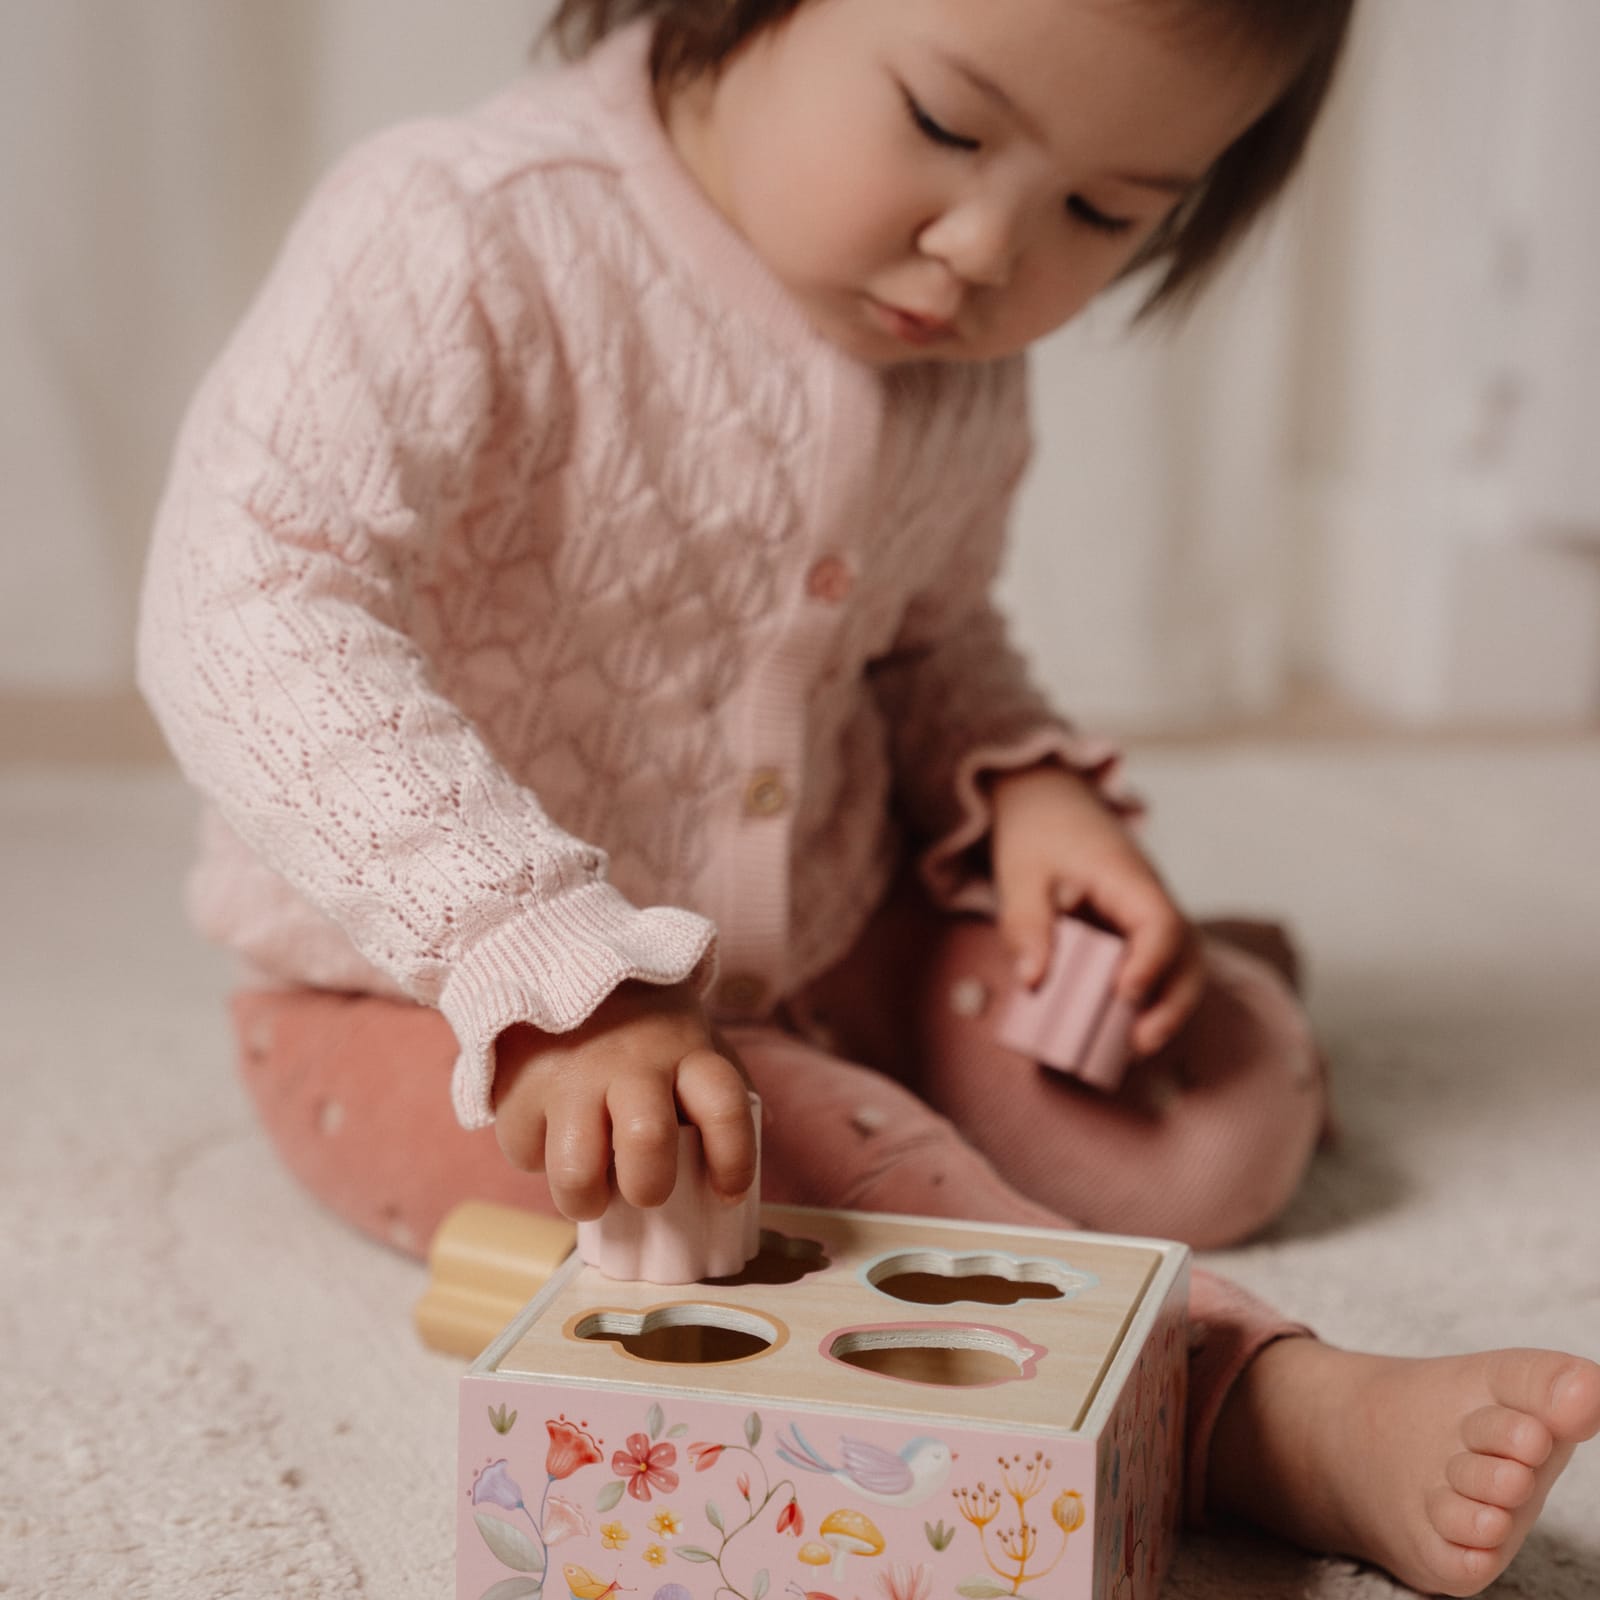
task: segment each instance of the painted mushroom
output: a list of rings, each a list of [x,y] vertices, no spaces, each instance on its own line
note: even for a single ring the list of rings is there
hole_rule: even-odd
[[[882,1554],[885,1547],[884,1537],[876,1525],[861,1511],[847,1508],[834,1511],[825,1518],[819,1528],[819,1538],[834,1551],[830,1572],[835,1578],[841,1574],[846,1557],[852,1555],[871,1557]]]

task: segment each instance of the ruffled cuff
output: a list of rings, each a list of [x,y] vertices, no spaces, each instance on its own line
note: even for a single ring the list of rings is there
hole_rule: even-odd
[[[1001,774],[1021,771],[1052,761],[1091,783],[1112,812],[1129,821],[1143,815],[1144,803],[1120,783],[1121,751],[1105,740],[1081,736],[1059,727],[1047,727],[1014,742],[974,747],[957,765],[952,782],[955,820],[919,858],[920,874],[935,902],[948,909],[994,914],[996,903],[986,850],[995,814],[983,780]]]
[[[637,909],[609,884],[597,880],[538,905],[536,913],[504,925],[473,946],[451,972],[437,1003],[461,1045],[453,1076],[452,1095],[457,1119],[468,1130],[490,1124],[495,1041],[508,1027],[521,1022],[555,1034],[576,1028],[623,982],[634,979],[664,985],[691,981],[703,995],[716,978],[716,930],[712,923],[695,913],[672,907]]]

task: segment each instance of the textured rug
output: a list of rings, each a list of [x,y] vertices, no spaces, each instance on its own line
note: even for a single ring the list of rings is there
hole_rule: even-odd
[[[167,774],[0,772],[0,1221],[0,1592],[9,1598],[353,1596],[439,1600],[451,1593],[455,1362],[420,1349],[408,1323],[422,1270],[348,1234],[304,1199],[273,1164],[233,1082],[221,1006],[227,972],[183,928],[175,899],[191,826],[188,799]],[[1151,836],[1178,889],[1196,910],[1292,908],[1310,957],[1314,1008],[1334,1064],[1343,1136],[1272,1236],[1214,1261],[1340,1342],[1410,1354],[1535,1342],[1600,1354],[1600,876],[1594,867],[1600,744],[1467,748],[1336,745],[1145,751],[1133,773],[1157,807]],[[1173,1600],[1380,1600],[1407,1592],[1354,1564],[1313,1560],[1253,1538],[1216,1536],[1188,1543],[1167,1590]],[[1520,1560],[1491,1593],[1500,1600],[1596,1600],[1600,1584],[1600,1448],[1570,1469]]]

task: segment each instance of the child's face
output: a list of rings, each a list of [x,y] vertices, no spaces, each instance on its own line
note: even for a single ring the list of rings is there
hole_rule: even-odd
[[[758,36],[726,64],[720,77],[685,90],[667,111],[670,136],[715,203],[798,300],[823,336],[863,360],[884,366],[919,360],[977,361],[1013,353],[1062,325],[1120,273],[1189,188],[1282,92],[1282,73],[1248,52],[1220,53],[1144,0],[807,0],[788,22]]]

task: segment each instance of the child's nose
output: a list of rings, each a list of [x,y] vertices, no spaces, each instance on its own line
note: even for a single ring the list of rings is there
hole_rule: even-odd
[[[924,227],[916,242],[920,254],[939,260],[961,281],[976,286],[1002,288],[1010,281],[1020,249],[1022,225],[1015,209],[999,204],[974,201],[946,211]]]

